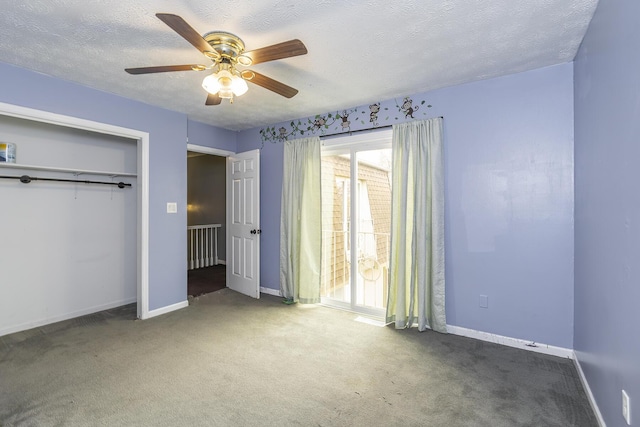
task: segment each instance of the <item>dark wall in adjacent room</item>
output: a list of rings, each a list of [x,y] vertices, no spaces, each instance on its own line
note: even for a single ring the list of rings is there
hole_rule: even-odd
[[[218,257],[222,260],[226,260],[225,240],[226,226],[226,175],[225,171],[226,159],[222,157],[192,153],[187,162],[187,225],[223,224],[218,233]]]

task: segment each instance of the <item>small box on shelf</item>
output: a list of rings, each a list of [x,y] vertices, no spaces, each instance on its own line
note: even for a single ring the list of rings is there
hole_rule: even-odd
[[[0,163],[16,163],[16,145],[12,143],[8,143],[0,142]]]

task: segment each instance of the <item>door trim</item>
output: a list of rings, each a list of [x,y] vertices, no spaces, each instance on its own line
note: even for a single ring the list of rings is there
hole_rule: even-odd
[[[200,153],[205,154],[213,155],[221,157],[228,157],[236,153],[229,151],[210,147],[197,145],[193,144],[187,144],[187,151],[191,151]]]

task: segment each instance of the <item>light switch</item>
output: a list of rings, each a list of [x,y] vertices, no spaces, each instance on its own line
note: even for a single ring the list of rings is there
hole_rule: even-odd
[[[486,295],[480,295],[479,298],[479,307],[482,308],[488,308],[488,296]]]
[[[177,203],[175,202],[168,202],[167,205],[167,213],[177,213]]]

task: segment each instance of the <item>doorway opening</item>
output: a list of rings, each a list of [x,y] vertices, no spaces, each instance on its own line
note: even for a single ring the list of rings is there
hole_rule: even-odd
[[[187,155],[187,270],[187,296],[195,297],[217,291],[226,287],[226,160],[223,156],[188,150]]]
[[[353,137],[344,137],[322,142],[322,254],[321,303],[331,306],[350,310],[378,318],[384,317],[387,301],[387,289],[390,243],[391,217],[391,131],[384,131]]]

